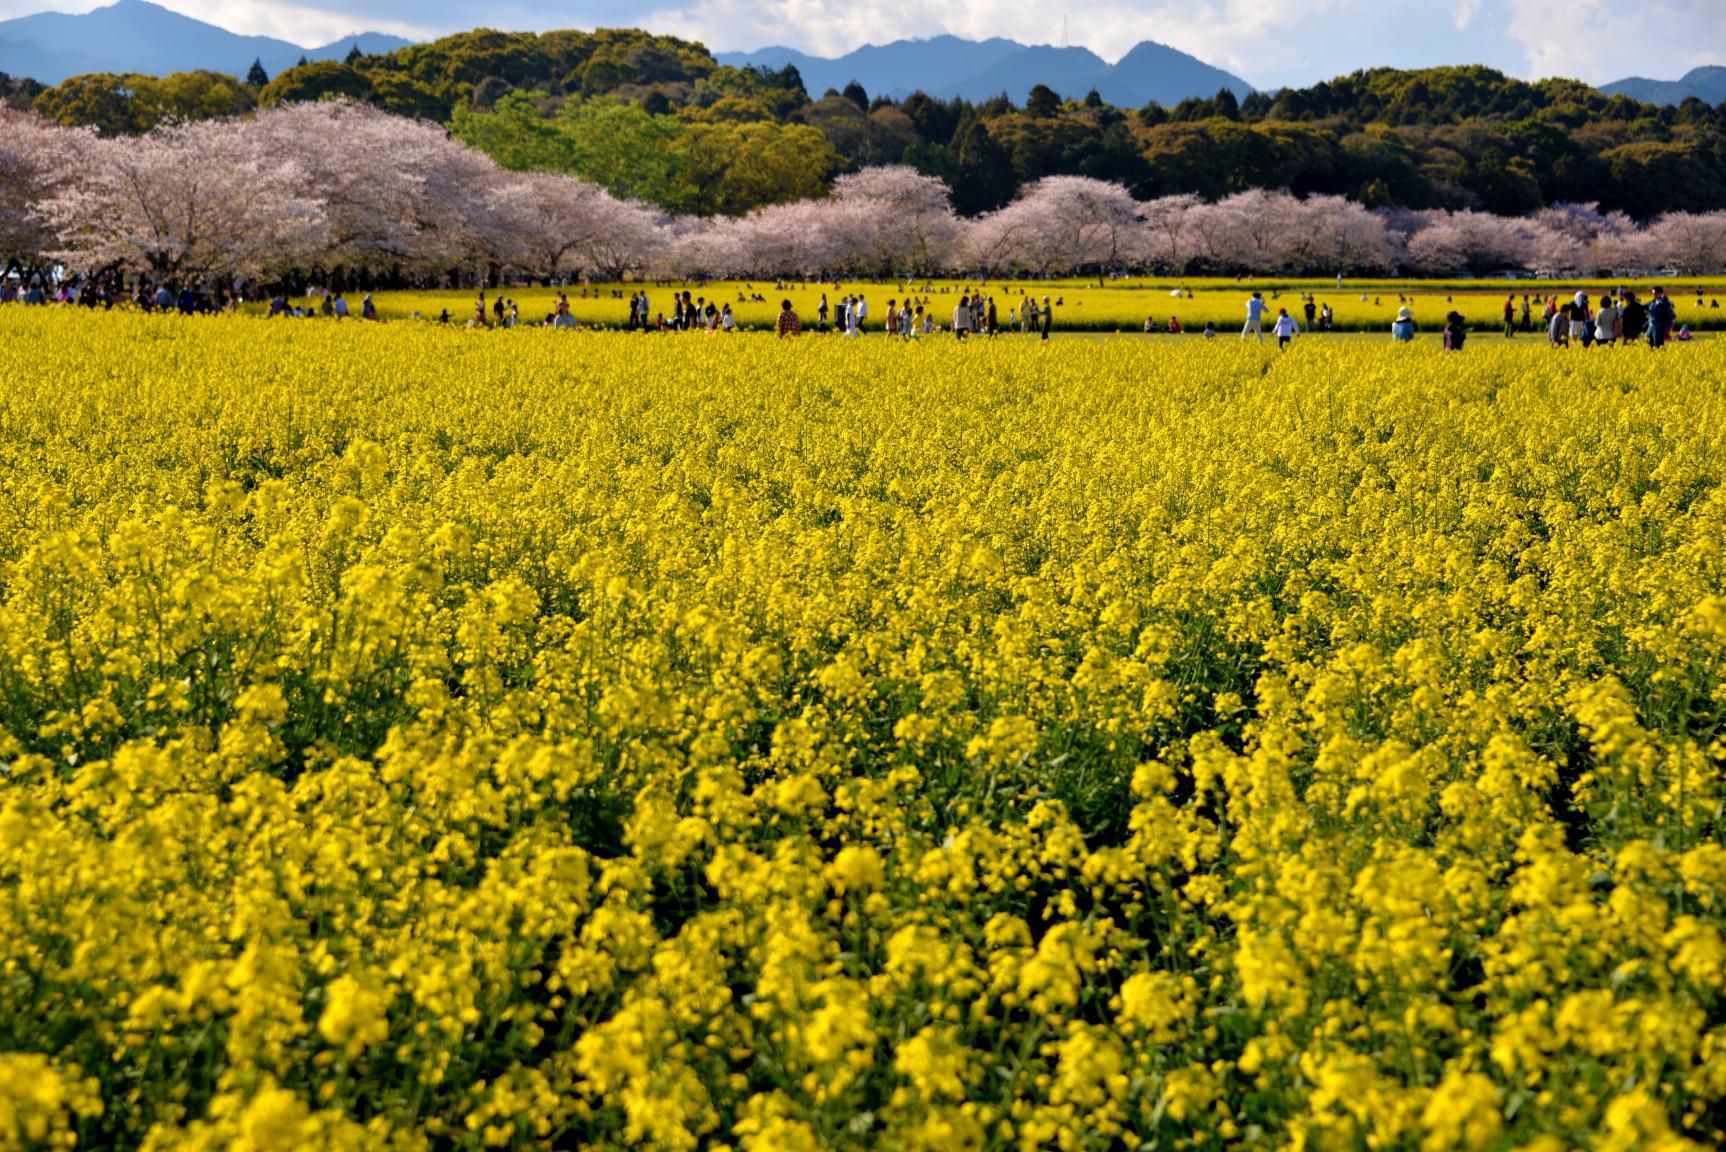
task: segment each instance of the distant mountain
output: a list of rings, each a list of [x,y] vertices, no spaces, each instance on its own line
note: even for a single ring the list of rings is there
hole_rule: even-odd
[[[1602,86],[1599,90],[1609,95],[1623,94],[1644,103],[1676,105],[1693,95],[1713,106],[1726,101],[1726,66],[1706,66],[1696,68],[1677,81],[1666,81],[1633,77]]]
[[[902,98],[918,88],[935,96],[982,100],[1003,94],[1022,104],[1033,85],[1044,84],[1070,99],[1081,98],[1094,88],[1104,100],[1119,107],[1137,107],[1153,101],[1169,107],[1188,97],[1210,97],[1226,87],[1242,98],[1253,90],[1245,81],[1177,50],[1147,40],[1113,65],[1086,49],[1028,46],[998,38],[977,42],[946,35],[927,40],[903,40],[880,46],[870,45],[835,59],[816,57],[784,47],[716,54],[718,62],[736,67],[796,65],[813,97],[856,80],[869,94]]]
[[[387,53],[410,43],[406,39],[370,32],[310,49],[271,37],[241,36],[143,0],[118,0],[116,4],[81,14],[45,12],[0,22],[0,70],[14,76],[27,76],[46,84],[57,84],[68,76],[90,72],[161,74],[206,68],[243,77],[256,58],[272,76],[294,65],[303,56],[311,60],[342,59],[357,42],[362,54]]]

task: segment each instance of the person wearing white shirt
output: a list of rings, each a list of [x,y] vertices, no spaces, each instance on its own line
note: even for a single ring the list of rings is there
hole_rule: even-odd
[[[968,335],[972,327],[972,315],[968,296],[962,296],[953,313],[952,322],[952,328],[957,339],[962,340]]]
[[[1285,309],[1280,309],[1279,314],[1275,322],[1273,332],[1277,339],[1279,349],[1285,349],[1294,336],[1300,331],[1298,323]]]

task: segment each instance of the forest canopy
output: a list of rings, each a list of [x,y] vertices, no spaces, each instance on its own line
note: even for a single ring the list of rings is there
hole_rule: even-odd
[[[979,103],[914,94],[902,100],[872,95],[853,83],[843,90],[810,94],[793,66],[776,71],[724,67],[699,43],[627,29],[517,33],[479,29],[377,55],[301,65],[270,79],[258,67],[244,80],[205,71],[157,77],[105,74],[75,76],[50,89],[28,80],[0,78],[0,98],[66,126],[91,126],[105,134],[140,134],[165,121],[229,116],[286,103],[346,97],[440,124],[508,169],[564,172],[677,212],[730,216],[820,193],[840,174],[900,162],[946,182],[961,213],[976,214],[1005,206],[1025,186],[1049,176],[1079,175],[1123,184],[1141,201],[1186,192],[1214,200],[1257,187],[1347,197],[1367,206],[1528,214],[1557,203],[1588,202],[1638,218],[1726,207],[1726,104],[1649,105],[1560,78],[1528,83],[1484,67],[1364,70],[1307,88],[1121,109],[1095,96],[1066,101],[1040,85],[1020,107],[1002,97]]]

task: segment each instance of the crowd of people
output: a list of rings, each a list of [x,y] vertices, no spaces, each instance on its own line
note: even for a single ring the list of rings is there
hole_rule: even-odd
[[[1514,293],[1506,298],[1502,307],[1503,335],[1508,340],[1521,331],[1530,332],[1534,305],[1544,305],[1543,324],[1550,344],[1555,347],[1627,344],[1643,341],[1658,349],[1672,341],[1687,342],[1693,338],[1687,325],[1678,324],[1676,306],[1664,286],[1654,286],[1649,303],[1643,304],[1634,288],[1615,288],[1600,296],[1596,307],[1586,290],[1578,290],[1572,299],[1562,301],[1557,294],[1550,296],[1523,294],[1519,303]],[[1270,306],[1262,292],[1253,291],[1248,299],[1241,339],[1252,337],[1263,343]],[[1414,296],[1398,295],[1398,309],[1390,326],[1391,339],[1398,343],[1413,343],[1419,331],[1413,309]],[[1446,350],[1462,351],[1470,331],[1466,316],[1451,308],[1439,335]],[[1279,308],[1269,327],[1280,348],[1285,348],[1303,329],[1286,308]],[[1332,331],[1333,315],[1328,303],[1316,310],[1313,296],[1302,293],[1308,331]],[[1177,319],[1170,317],[1169,332],[1180,332]],[[1147,319],[1145,332],[1155,331],[1154,319]],[[1702,291],[1697,289],[1696,304],[1702,306]],[[1214,328],[1207,323],[1205,336],[1214,335]],[[1708,307],[1718,311],[1718,301],[1713,299]]]
[[[355,308],[340,288],[303,287],[304,302],[295,304],[290,284],[265,289],[241,280],[209,287],[141,276],[131,280],[112,274],[49,279],[39,274],[0,276],[0,303],[79,305],[92,308],[134,307],[142,311],[191,315],[235,311],[243,302],[267,300],[270,318],[381,319],[369,291]],[[1533,332],[1537,314],[1551,347],[1587,347],[1644,341],[1656,348],[1693,339],[1689,327],[1679,322],[1674,301],[1664,286],[1655,286],[1645,304],[1633,288],[1616,288],[1592,298],[1588,292],[1508,294],[1502,304],[1503,337]],[[1035,294],[1021,285],[990,289],[985,279],[982,290],[925,284],[888,299],[876,327],[890,337],[916,339],[942,332],[961,340],[1015,331],[1048,340],[1065,299]],[[661,284],[671,292],[671,312],[654,311],[647,286],[628,292],[626,329],[637,331],[731,333],[741,328],[731,303]],[[1274,339],[1285,350],[1300,334],[1337,331],[1332,305],[1303,290],[1293,308],[1276,305],[1281,293],[1250,292],[1241,338]],[[855,338],[867,331],[872,309],[866,295],[834,282],[815,306],[813,332]],[[519,304],[501,293],[491,297],[481,288],[465,327],[511,329],[522,325]],[[579,329],[570,298],[626,300],[624,289],[573,287],[559,291],[555,304],[538,326],[560,330]],[[1389,335],[1397,343],[1414,342],[1420,331],[1414,314],[1415,295],[1399,293]],[[1471,331],[1464,315],[1451,309],[1439,334],[1443,347],[1460,352]],[[781,336],[803,334],[805,323],[786,298],[773,328]],[[1181,318],[1171,313],[1164,322],[1152,313],[1143,324],[1144,334],[1185,335]],[[765,304],[768,298],[750,284],[737,289],[737,304]],[[1695,306],[1720,310],[1717,298],[1705,305],[1702,289],[1697,288]],[[1361,294],[1362,305],[1382,307],[1382,297]],[[434,320],[442,326],[457,323],[446,308]],[[949,313],[936,297],[959,295]],[[1184,286],[1169,294],[1184,299],[1196,294]],[[1216,324],[1206,322],[1201,336],[1215,338]]]
[[[931,336],[943,328],[960,341],[974,335],[990,338],[1011,330],[1048,340],[1053,328],[1055,307],[1065,301],[1044,296],[1039,300],[1025,293],[1019,304],[1004,311],[995,296],[967,292],[960,295],[944,325],[936,319],[937,312],[928,295],[887,299],[882,328],[888,337],[915,339]],[[832,305],[824,292],[817,307],[815,332],[822,334],[837,332],[854,339],[862,334],[868,315],[868,302],[862,295],[841,295]],[[779,337],[802,335],[805,326],[790,299],[784,299],[774,327]]]

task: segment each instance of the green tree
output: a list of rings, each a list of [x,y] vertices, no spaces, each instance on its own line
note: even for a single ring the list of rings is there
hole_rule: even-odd
[[[347,97],[359,100],[370,100],[374,90],[371,80],[364,74],[345,64],[323,61],[295,67],[280,74],[259,92],[258,103],[266,107],[285,103],[308,102],[337,97]]]
[[[102,135],[125,135],[136,131],[133,91],[122,76],[111,73],[90,73],[71,77],[38,95],[34,105],[35,110],[51,121],[69,127],[95,127]]]
[[[838,169],[840,158],[819,130],[807,125],[721,122],[689,124],[677,145],[687,194],[686,210],[705,215],[719,214],[738,215],[766,205],[813,198],[824,193],[827,179]]]
[[[451,117],[451,107],[443,98],[406,74],[393,72],[374,72],[370,76],[373,86],[372,102],[384,109],[398,115],[442,123]]]
[[[449,128],[455,138],[489,156],[505,169],[519,171],[576,172],[580,162],[580,151],[567,122],[554,121],[543,116],[530,95],[518,92],[501,97],[489,112],[461,103],[451,113]]]
[[[147,105],[152,124],[166,118],[197,120],[242,115],[256,106],[256,98],[250,89],[227,74],[201,70],[175,73],[159,79],[144,77],[127,78],[133,82],[137,105]]]
[[[991,135],[987,125],[980,119],[974,119],[961,133],[956,150],[959,170],[953,198],[955,209],[963,214],[974,215],[1001,207],[1011,200],[1016,189],[1016,180],[1011,156]]]
[[[1025,113],[1033,118],[1050,119],[1059,115],[1061,100],[1059,94],[1045,85],[1037,84],[1032,87],[1026,100]]]
[[[269,83],[269,77],[261,62],[261,58],[255,58],[246,76],[246,83],[255,89],[260,89]]]

